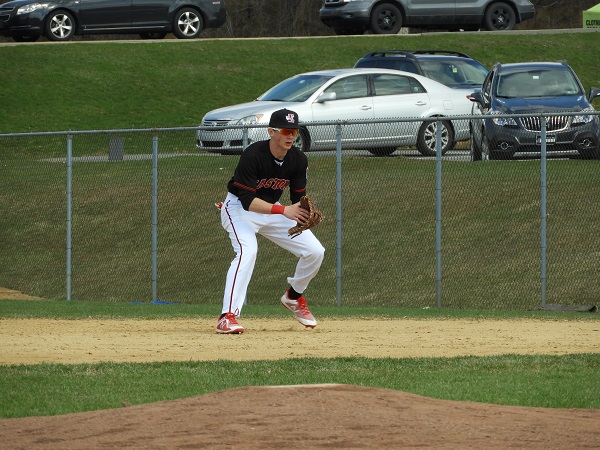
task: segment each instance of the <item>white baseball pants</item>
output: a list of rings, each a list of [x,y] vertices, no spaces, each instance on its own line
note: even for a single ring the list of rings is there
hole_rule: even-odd
[[[240,201],[235,195],[228,193],[221,209],[222,226],[228,233],[236,255],[228,270],[224,294],[222,313],[233,312],[236,316],[240,315],[256,261],[258,246],[256,235],[258,233],[285,249],[289,251],[299,258],[293,277],[288,277],[287,282],[295,291],[302,293],[318,272],[323,261],[325,249],[309,229],[292,239],[288,234],[289,228],[295,226],[296,222],[280,214],[262,214],[244,210]]]

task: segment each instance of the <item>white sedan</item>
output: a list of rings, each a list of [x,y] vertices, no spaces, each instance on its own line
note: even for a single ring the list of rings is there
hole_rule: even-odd
[[[296,143],[303,151],[316,150],[336,150],[336,126],[327,124],[311,125],[311,122],[333,122],[343,120],[368,120],[375,121],[384,119],[441,117],[467,115],[471,113],[470,91],[453,89],[433,80],[416,74],[394,70],[380,69],[336,69],[298,74],[279,83],[254,101],[213,110],[205,115],[197,132],[197,149],[224,154],[241,153],[245,145],[268,138],[266,127],[272,112],[284,108],[290,109],[298,113],[300,121],[300,131]],[[342,131],[342,149],[366,149],[378,156],[391,155],[399,146],[415,146],[425,156],[435,156],[436,130],[436,121],[414,121],[344,125]],[[468,120],[441,121],[442,153],[452,148],[457,141],[470,139]]]

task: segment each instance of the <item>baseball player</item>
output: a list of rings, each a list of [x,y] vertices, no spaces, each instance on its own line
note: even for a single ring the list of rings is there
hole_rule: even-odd
[[[312,279],[316,276],[322,263],[325,249],[311,231],[307,230],[292,238],[288,233],[289,229],[308,218],[308,212],[300,206],[299,200],[306,192],[308,161],[306,155],[293,145],[299,130],[297,113],[285,108],[272,113],[267,131],[271,139],[256,142],[248,146],[241,156],[233,176],[228,184],[228,194],[221,208],[222,226],[228,233],[236,255],[228,270],[224,294],[222,312],[216,328],[218,334],[240,334],[245,330],[237,321],[242,309],[254,267],[258,250],[256,232],[299,257],[294,276],[286,278],[289,286],[280,299],[281,304],[293,313],[297,320],[306,327],[313,328],[318,324],[308,308],[303,293]],[[291,205],[284,205],[279,202],[285,188],[289,188]]]

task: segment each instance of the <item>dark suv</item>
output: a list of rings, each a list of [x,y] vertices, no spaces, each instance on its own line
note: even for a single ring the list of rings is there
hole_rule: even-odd
[[[170,31],[179,39],[197,38],[203,29],[220,27],[226,22],[226,10],[223,0],[50,0],[43,2],[36,0],[14,0],[0,5],[0,36],[12,37],[16,42],[27,42],[36,41],[42,35],[53,41],[68,41],[78,34],[138,34],[143,38],[164,38]]]
[[[452,88],[461,89],[467,89],[474,91],[480,88],[488,72],[487,68],[479,62],[471,58],[466,53],[446,50],[417,50],[413,51],[397,50],[374,51],[365,55],[355,64],[354,68],[384,68],[405,71],[425,76]]]
[[[576,151],[584,158],[600,159],[600,129],[598,116],[591,104],[593,99],[600,96],[600,88],[591,88],[587,97],[580,81],[570,66],[564,62],[529,62],[523,63],[502,64],[498,63],[493,66],[483,84],[481,91],[473,93],[470,98],[474,103],[471,125],[472,139],[472,160],[511,158],[517,152],[540,153],[542,137],[541,131],[545,121],[547,151]],[[549,114],[543,122],[541,114]],[[478,114],[485,116],[477,119]]]
[[[402,27],[433,28],[455,30],[476,30],[482,28],[492,31],[511,30],[516,24],[534,17],[535,9],[530,0],[451,0],[447,1],[433,0],[325,0],[320,12],[320,19],[327,26],[331,27],[337,35],[361,34],[368,30],[374,34],[397,34]]]

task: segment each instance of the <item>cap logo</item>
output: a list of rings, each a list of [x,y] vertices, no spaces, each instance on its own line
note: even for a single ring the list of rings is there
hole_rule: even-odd
[[[286,117],[286,119],[288,123],[293,123],[291,124],[295,123],[295,118],[294,114],[288,114]]]

